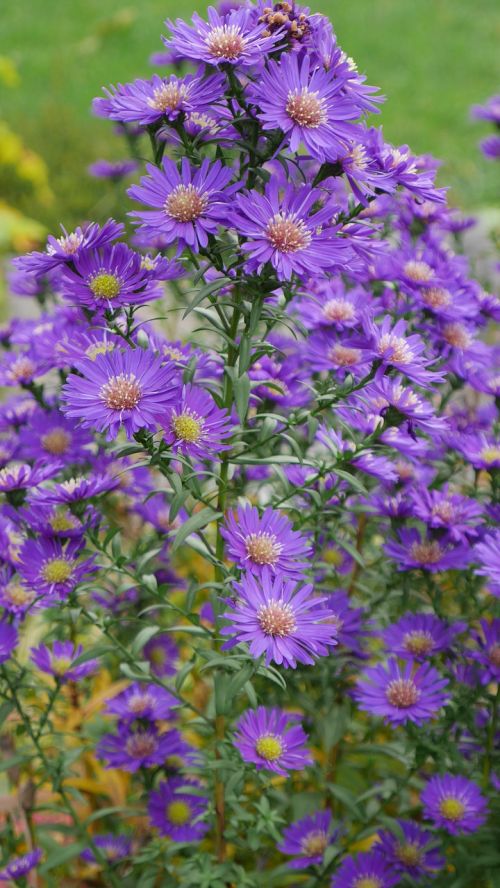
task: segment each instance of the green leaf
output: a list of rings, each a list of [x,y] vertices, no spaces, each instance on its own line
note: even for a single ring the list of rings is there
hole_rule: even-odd
[[[245,373],[235,379],[233,383],[234,396],[239,419],[244,422],[247,413],[250,390],[250,380],[248,374]]]
[[[183,315],[183,320],[206,298],[221,289],[232,283],[231,279],[227,277],[222,277],[202,287],[186,309]]]
[[[80,842],[75,844],[62,846],[58,845],[50,852],[46,860],[40,867],[38,871],[40,875],[44,875],[51,870],[68,862],[77,856],[87,847],[87,843],[84,842]]]
[[[203,528],[210,523],[223,516],[221,512],[214,512],[211,508],[207,507],[192,515],[179,529],[172,543],[172,551],[177,550],[191,534]]]
[[[159,632],[160,628],[159,626],[147,626],[141,629],[131,644],[131,653],[134,657],[141,652],[143,648],[151,638]]]

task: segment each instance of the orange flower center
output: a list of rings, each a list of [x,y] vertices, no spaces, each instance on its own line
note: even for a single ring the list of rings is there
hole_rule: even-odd
[[[179,184],[169,195],[165,203],[165,211],[167,215],[182,223],[194,222],[203,214],[207,207],[208,203],[208,195],[202,194],[193,184],[187,185]]]
[[[275,535],[264,532],[249,534],[245,540],[245,546],[248,558],[258,564],[275,564],[279,557],[283,547],[278,541]]]
[[[420,696],[420,691],[411,679],[397,679],[390,682],[386,690],[386,697],[389,703],[397,708],[404,709],[411,707],[417,702]]]
[[[99,395],[109,409],[120,411],[125,410],[130,410],[136,407],[141,400],[142,390],[134,374],[121,374],[111,377],[100,389]]]
[[[271,601],[266,606],[261,606],[258,612],[258,622],[265,635],[283,637],[291,635],[296,630],[296,623],[293,610],[290,605],[276,601]]]

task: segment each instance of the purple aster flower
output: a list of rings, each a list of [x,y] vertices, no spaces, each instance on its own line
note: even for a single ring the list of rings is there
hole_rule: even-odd
[[[354,406],[359,404],[366,413],[367,406],[371,413],[381,416],[388,426],[399,426],[406,422],[409,432],[413,433],[415,427],[431,434],[447,431],[449,424],[445,418],[437,416],[432,404],[411,388],[403,384],[402,376],[391,377],[384,375],[383,371],[378,373],[373,383],[366,386],[359,395],[350,401]]]
[[[471,112],[472,117],[492,123],[500,127],[500,93],[492,96],[482,105],[472,105]]]
[[[470,549],[465,545],[449,546],[436,539],[421,537],[419,531],[414,528],[404,528],[399,531],[399,540],[391,540],[383,547],[385,552],[398,563],[398,570],[402,571],[418,569],[434,572],[438,572],[451,569],[456,570],[462,569],[469,563],[471,558]]]
[[[258,770],[265,769],[286,776],[289,770],[301,770],[306,766],[312,764],[312,758],[306,747],[307,736],[300,725],[294,724],[300,716],[284,712],[279,709],[260,706],[255,710],[248,710],[238,721],[234,744],[239,750],[244,761],[255,765]]]
[[[238,506],[237,511],[226,516],[226,526],[220,530],[227,543],[227,557],[236,562],[240,568],[250,571],[258,576],[262,575],[267,566],[276,572],[291,577],[299,578],[308,564],[307,560],[311,555],[312,551],[305,538],[298,532],[293,530],[291,522],[287,516],[268,506],[260,517],[256,506]]]
[[[412,491],[413,509],[413,514],[432,528],[446,530],[450,539],[458,542],[467,537],[474,537],[478,534],[474,527],[483,520],[484,508],[473,499],[451,492],[446,487],[441,490],[432,490],[420,489]]]
[[[474,572],[478,575],[488,577],[488,587],[492,595],[500,597],[500,530],[497,529],[486,535],[480,543],[476,544],[473,550],[473,560],[480,565]]]
[[[173,35],[169,38],[163,38],[166,46],[185,59],[197,60],[213,65],[226,64],[243,67],[260,66],[268,53],[274,50],[281,40],[281,33],[269,34],[265,29],[265,24],[256,22],[253,9],[235,9],[226,15],[220,15],[214,7],[208,7],[208,24],[196,12],[192,17],[192,26],[180,19],[173,22],[169,20],[165,23]]]
[[[181,78],[173,74],[168,77],[162,77],[156,74],[149,80],[138,79],[133,82],[103,90],[108,98],[94,100],[94,105],[101,109],[102,115],[112,120],[124,122],[134,122],[147,126],[165,119],[170,122],[176,121],[179,115],[211,109],[215,103],[224,97],[225,78],[218,73],[204,79],[201,72],[195,75],[189,74]]]
[[[259,382],[258,386],[252,387],[251,396],[252,400],[267,400],[277,403],[281,408],[302,406],[308,403],[310,399],[310,393],[304,381],[303,369],[299,365],[294,354],[280,362],[278,354],[271,356],[263,356],[253,363],[248,372],[249,377],[252,382]]]
[[[71,266],[64,269],[58,281],[58,286],[63,295],[72,303],[92,311],[113,310],[121,306],[140,305],[160,297],[161,293],[158,289],[154,269],[150,269],[141,255],[133,251],[124,242],[105,246],[100,250],[90,249],[80,251]]]
[[[102,179],[106,179],[115,182],[120,181],[138,169],[138,163],[133,160],[114,161],[113,162],[101,159],[88,166],[87,170],[89,174],[95,178]]]
[[[30,421],[29,426],[21,430],[19,438],[19,446],[22,456],[27,459],[65,459],[72,463],[89,457],[88,447],[92,442],[90,435],[65,416],[61,412],[55,411],[40,411],[34,414]]]
[[[20,550],[18,570],[24,584],[36,591],[37,595],[47,596],[58,601],[63,600],[73,591],[78,584],[88,578],[97,568],[94,562],[95,555],[80,562],[79,557],[83,547],[79,540],[70,540],[66,545],[55,538],[27,539]]]
[[[169,677],[175,675],[177,670],[176,667],[179,657],[179,651],[173,639],[169,633],[161,633],[156,635],[147,642],[143,649],[144,656],[150,664],[152,673],[160,678]]]
[[[310,866],[322,864],[325,850],[336,841],[338,830],[332,832],[331,812],[326,810],[298,819],[285,829],[281,843],[277,846],[279,851],[295,858],[286,864],[293,869],[304,869]]]
[[[370,851],[353,856],[347,856],[334,876],[330,888],[390,888],[400,881],[400,877],[378,851]]]
[[[142,178],[140,185],[134,185],[127,191],[131,198],[154,209],[135,211],[130,214],[140,223],[139,231],[154,238],[161,235],[166,245],[179,241],[179,248],[185,245],[197,251],[207,246],[209,234],[214,234],[220,224],[227,224],[230,203],[229,199],[239,185],[227,186],[233,175],[233,169],[223,166],[219,160],[212,163],[206,157],[199,168],[192,167],[187,158],[182,157],[181,170],[170,158],[164,158],[161,169],[149,163],[146,167],[149,175]]]
[[[169,837],[172,841],[181,842],[198,841],[202,839],[209,827],[202,819],[207,810],[208,798],[202,793],[200,785],[196,782],[178,777],[173,777],[166,781],[162,781],[156,790],[150,794],[148,802],[148,812],[152,825],[158,829],[161,835]]]
[[[3,355],[0,361],[0,385],[7,387],[15,387],[28,384],[39,377],[43,375],[47,368],[43,366],[33,353],[31,349],[18,352],[14,351],[10,351]]]
[[[371,633],[363,627],[364,608],[352,608],[350,596],[343,590],[338,590],[327,597],[327,607],[334,614],[331,618],[337,632],[338,643],[357,656],[365,656],[361,642]]]
[[[226,410],[219,409],[212,396],[206,391],[198,387],[187,385],[183,389],[178,401],[162,416],[161,423],[164,430],[164,439],[173,451],[195,459],[204,459],[217,460],[219,452],[229,449],[230,445],[223,443],[224,439],[232,435],[233,430],[230,418]]]
[[[141,429],[156,430],[159,416],[175,399],[178,387],[177,374],[172,363],[164,364],[150,352],[140,348],[123,350],[98,355],[95,360],[85,359],[77,366],[82,376],[71,373],[62,389],[64,401],[62,409],[68,416],[78,418],[83,426],[107,433],[108,440],[115,439],[122,425],[129,439]]]
[[[294,273],[309,276],[312,272],[321,273],[323,269],[331,269],[335,267],[344,267],[350,258],[351,252],[347,239],[335,237],[336,229],[331,225],[332,209],[327,207],[314,211],[313,208],[323,193],[307,184],[298,188],[288,185],[282,190],[276,176],[265,187],[264,195],[254,191],[237,195],[236,202],[238,212],[234,220],[235,228],[247,239],[241,249],[248,255],[247,266],[250,271],[259,273],[266,263],[271,263],[279,280],[289,280]]]
[[[472,659],[481,665],[480,677],[482,684],[496,683],[500,683],[500,618],[495,618],[489,622],[484,619],[480,621],[480,632],[474,634],[475,641],[478,649],[468,652]]]
[[[96,249],[117,239],[124,231],[124,225],[110,219],[101,227],[96,222],[83,227],[79,227],[69,235],[63,227],[63,235],[59,238],[49,236],[45,253],[36,251],[12,260],[17,269],[39,276],[58,266],[63,266],[73,262],[83,249]]]
[[[411,380],[424,387],[444,379],[443,373],[432,372],[427,367],[434,361],[425,358],[424,354],[426,347],[424,340],[417,334],[406,335],[406,322],[402,319],[393,324],[391,316],[386,316],[379,327],[371,321],[367,326],[367,333],[371,336],[373,348],[371,355],[373,360],[381,361],[383,366],[393,367],[402,372]]]
[[[117,476],[113,477],[106,475],[97,474],[87,478],[80,475],[72,477],[64,481],[55,483],[48,487],[37,490],[29,500],[34,505],[41,504],[71,504],[85,501],[109,492],[118,486],[119,480]]]
[[[15,626],[3,619],[0,622],[0,663],[2,663],[9,659],[13,651],[17,645],[18,639],[17,631]]]
[[[359,379],[369,371],[372,360],[366,349],[366,341],[358,336],[339,335],[331,330],[320,329],[314,332],[308,338],[304,348],[304,357],[313,371],[329,371],[342,379],[351,374],[355,379]]]
[[[383,633],[383,638],[386,648],[394,655],[407,659],[421,661],[444,651],[449,652],[458,634],[466,628],[466,624],[461,622],[449,624],[431,613],[422,613],[418,614],[406,613],[397,622],[387,627]]]
[[[240,584],[235,584],[239,597],[224,615],[231,625],[222,629],[221,634],[230,636],[232,641],[225,643],[224,648],[230,648],[241,642],[247,643],[252,656],[257,658],[265,653],[266,665],[274,662],[287,668],[296,668],[298,662],[313,666],[316,657],[329,655],[328,647],[336,644],[336,627],[330,620],[332,613],[321,605],[328,599],[313,595],[313,586],[308,584],[301,587],[295,580],[274,574],[266,567],[258,580],[249,573]]]
[[[26,490],[37,486],[47,479],[58,473],[63,467],[62,463],[56,462],[47,463],[41,459],[32,466],[25,464],[12,464],[0,470],[0,493],[9,493],[21,490]]]
[[[296,152],[302,143],[311,156],[321,161],[336,159],[357,135],[359,129],[350,122],[359,117],[359,110],[348,95],[343,92],[345,80],[319,67],[312,67],[309,56],[293,53],[282,54],[279,62],[271,60],[268,66],[260,75],[251,92],[252,99],[259,107],[258,115],[265,130],[279,128],[285,133],[292,151]]]
[[[490,160],[500,160],[500,135],[493,134],[481,140],[480,145],[482,151],[486,158]]]
[[[31,648],[30,655],[31,660],[40,671],[53,676],[60,682],[73,681],[79,681],[96,671],[99,667],[99,660],[91,659],[83,663],[74,665],[83,653],[82,645],[75,646],[72,642],[55,641],[52,646],[52,651],[47,645],[41,645],[36,648]]]
[[[0,872],[0,881],[6,882],[9,881],[16,881],[23,877],[39,864],[43,855],[41,849],[36,849],[10,861]]]
[[[169,757],[184,753],[184,745],[177,731],[169,731],[160,735],[154,726],[136,726],[133,730],[128,723],[119,723],[116,734],[107,734],[102,737],[96,749],[97,756],[106,762],[106,768],[119,768],[127,771],[134,772],[140,768],[164,764]]]
[[[131,842],[127,837],[111,834],[106,834],[93,837],[94,844],[101,852],[108,863],[114,864],[129,856],[131,852]],[[89,863],[98,863],[93,850],[89,848],[83,851],[80,856],[83,860]]]
[[[425,663],[416,668],[413,662],[401,664],[394,657],[385,662],[369,668],[362,673],[353,694],[358,703],[363,710],[377,716],[382,716],[388,722],[398,726],[409,721],[419,724],[435,717],[436,713],[448,702],[449,696],[442,690],[448,683],[433,667]]]
[[[476,783],[463,777],[450,774],[432,776],[426,785],[421,795],[421,800],[424,806],[424,816],[434,822],[436,826],[441,828],[454,835],[475,831],[486,821],[487,802]]]
[[[43,498],[42,489],[36,493],[30,496],[25,506],[18,510],[19,517],[27,524],[34,533],[47,537],[54,537],[63,540],[71,539],[80,540],[89,528],[98,526],[103,516],[92,507],[88,508],[78,517],[67,507],[46,504]]]
[[[500,440],[488,435],[483,432],[475,432],[477,433],[462,434],[453,438],[453,445],[471,464],[474,468],[489,471],[500,468]]]
[[[327,327],[333,327],[339,330],[359,325],[361,319],[370,309],[370,295],[362,286],[348,291],[340,278],[334,278],[325,280],[314,281],[312,293],[307,292],[297,300],[296,307],[299,315],[308,329],[312,326]]]
[[[109,714],[118,716],[122,722],[138,719],[146,719],[153,722],[159,720],[168,720],[173,717],[172,708],[178,705],[177,699],[165,689],[153,684],[143,684],[136,682],[107,702],[106,710]]]
[[[10,577],[8,580],[0,582],[0,607],[4,608],[7,612],[15,615],[21,617],[29,610],[36,598],[36,592],[21,584],[16,577]]]
[[[425,876],[432,877],[445,867],[445,859],[436,846],[436,839],[433,834],[423,829],[414,822],[402,820],[398,822],[398,833],[382,832],[374,850],[380,854],[389,866],[393,867],[397,873],[406,874],[417,880]]]

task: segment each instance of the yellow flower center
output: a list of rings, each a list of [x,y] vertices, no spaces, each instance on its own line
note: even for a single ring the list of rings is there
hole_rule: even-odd
[[[314,129],[327,122],[327,117],[324,100],[318,97],[318,92],[314,91],[309,91],[306,86],[299,90],[295,90],[288,93],[286,108],[286,112],[291,119],[297,124],[302,127]]]
[[[75,518],[68,510],[64,512],[55,512],[53,516],[49,520],[51,528],[56,532],[62,532],[74,529],[77,525],[77,522]]]
[[[120,411],[125,410],[130,410],[136,407],[141,400],[142,390],[134,374],[121,374],[111,377],[100,389],[99,395],[109,409]]]
[[[293,253],[308,247],[311,242],[311,232],[303,221],[297,218],[296,213],[277,213],[268,223],[265,230],[265,235],[273,247],[283,253]]]
[[[70,578],[73,570],[73,563],[63,558],[54,558],[44,564],[41,572],[43,579],[47,582],[52,584],[63,583]]]
[[[279,557],[283,547],[278,541],[275,535],[264,532],[251,534],[245,538],[245,546],[247,555],[251,560],[258,564],[275,564]]]
[[[275,735],[267,734],[258,738],[255,748],[258,755],[267,761],[276,761],[283,753],[284,747],[281,739]]]
[[[64,656],[57,657],[52,657],[52,669],[55,675],[60,677],[64,676],[66,672],[70,669],[72,661],[70,657]]]
[[[201,194],[197,188],[191,184],[187,186],[180,184],[170,193],[165,203],[165,211],[167,215],[182,223],[194,222],[203,214],[207,207],[208,203],[208,196],[205,194]]]
[[[337,549],[332,548],[328,548],[323,551],[322,555],[322,559],[328,564],[334,567],[338,567],[342,565],[344,559],[342,552]]]
[[[296,623],[294,613],[290,605],[282,602],[273,601],[259,609],[257,618],[259,625],[265,635],[283,637],[291,635],[296,630]]]
[[[465,805],[458,799],[454,797],[446,797],[440,802],[439,809],[443,817],[454,822],[460,821],[463,817],[466,810]]]
[[[405,709],[414,705],[418,700],[420,696],[420,692],[414,682],[410,679],[397,679],[390,682],[386,690],[386,697],[389,703],[399,709]]]
[[[398,845],[395,851],[397,857],[404,865],[411,867],[417,866],[422,861],[422,852],[419,846],[414,843],[408,843],[403,845]]]
[[[492,446],[483,448],[480,454],[481,458],[488,464],[500,460],[500,447]]]
[[[378,877],[374,876],[370,876],[366,877],[364,876],[356,880],[353,884],[353,888],[383,888],[383,883]]]
[[[328,844],[328,836],[324,831],[318,830],[311,832],[305,836],[301,843],[301,847],[302,853],[306,856],[315,856],[323,854]]]
[[[418,655],[427,654],[434,648],[434,641],[432,635],[426,631],[419,631],[415,630],[407,633],[403,636],[402,646],[411,653]]]
[[[106,354],[114,350],[114,346],[111,342],[102,342],[93,344],[86,349],[85,354],[89,359],[94,360],[101,354]]]
[[[3,589],[3,599],[14,606],[23,606],[32,602],[36,595],[31,591],[16,583],[10,583]]]
[[[202,434],[203,420],[195,414],[187,411],[174,417],[172,423],[174,432],[177,438],[188,443],[196,443],[200,438]]]
[[[49,453],[56,455],[63,454],[67,452],[71,443],[71,435],[64,429],[60,427],[56,427],[41,437],[41,443],[44,450]]]
[[[245,50],[246,40],[242,37],[240,27],[235,25],[221,25],[213,28],[206,36],[205,41],[209,54],[216,58],[222,58],[232,60],[239,58]]]
[[[89,286],[95,297],[99,299],[111,300],[117,296],[120,292],[121,286],[121,281],[117,276],[106,272],[102,272],[90,278]]]
[[[168,804],[166,811],[167,819],[176,826],[181,826],[185,824],[190,820],[191,814],[191,810],[187,802],[179,799]]]

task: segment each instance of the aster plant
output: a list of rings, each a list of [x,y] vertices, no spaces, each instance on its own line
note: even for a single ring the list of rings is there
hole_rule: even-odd
[[[0,406],[0,703],[3,762],[0,879],[18,884],[207,888],[377,888],[434,884],[447,888],[495,888],[499,879],[498,830],[498,687],[500,663],[499,446],[496,422],[498,349],[487,328],[500,312],[486,280],[475,280],[459,236],[472,223],[447,205],[445,189],[435,186],[436,160],[388,143],[374,120],[383,99],[339,45],[331,23],[323,16],[283,0],[273,5],[224,3],[189,21],[169,22],[153,76],[107,87],[92,107],[127,140],[132,160],[95,163],[95,176],[134,180],[127,192],[128,238],[120,221],[91,222],[49,238],[45,249],[14,259],[11,292],[38,307],[1,328],[0,383],[8,393]],[[494,100],[478,116],[499,124]]]

